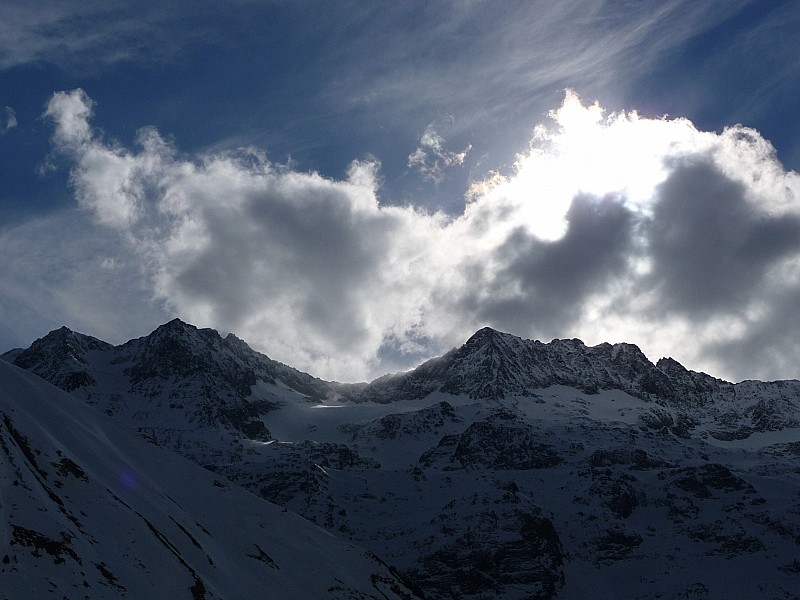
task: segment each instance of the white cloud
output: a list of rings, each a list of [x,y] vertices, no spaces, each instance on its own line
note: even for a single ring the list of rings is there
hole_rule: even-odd
[[[5,106],[6,118],[6,125],[4,131],[8,132],[7,131],[17,126],[17,119],[15,110],[9,106]]]
[[[797,265],[800,260],[800,188],[797,175],[781,168],[770,145],[754,131],[737,125],[720,134],[699,131],[685,119],[646,119],[633,112],[606,115],[598,105],[584,105],[572,92],[536,131],[529,150],[518,156],[514,172],[506,178],[496,175],[473,186],[465,212],[456,218],[406,207],[382,206],[377,195],[377,162],[353,162],[347,180],[338,181],[272,163],[258,150],[183,158],[151,128],[142,131],[137,152],[103,140],[90,128],[91,100],[79,90],[55,94],[46,112],[56,123],[54,143],[74,161],[72,180],[79,203],[101,224],[127,239],[128,259],[138,263],[156,299],[185,320],[236,333],[276,358],[325,377],[352,379],[376,375],[453,347],[483,324],[531,337],[583,337],[587,342],[624,341],[639,343],[650,356],[672,355],[690,366],[733,377],[796,375],[798,318],[776,327],[800,298]],[[421,151],[444,153],[441,139],[433,128],[421,140]]]
[[[463,166],[465,160],[472,147],[471,144],[459,152],[450,151],[445,149],[445,140],[437,129],[452,122],[452,117],[448,117],[437,123],[428,124],[420,138],[418,147],[409,155],[407,163],[409,168],[417,170],[423,178],[438,184],[444,179],[445,171],[452,167]]]

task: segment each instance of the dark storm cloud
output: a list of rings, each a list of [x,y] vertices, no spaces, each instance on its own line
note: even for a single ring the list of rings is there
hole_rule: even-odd
[[[410,331],[421,314],[419,304],[431,275],[424,269],[431,244],[430,232],[444,221],[440,217],[420,214],[411,208],[380,207],[377,198],[377,163],[354,161],[345,180],[332,180],[315,173],[303,173],[272,163],[254,149],[203,156],[194,161],[182,159],[152,128],[141,131],[138,153],[116,144],[106,144],[89,125],[93,102],[82,90],[55,94],[45,113],[56,121],[55,144],[76,163],[71,179],[81,206],[92,213],[97,222],[121,233],[143,266],[143,274],[158,299],[192,322],[241,333],[257,344],[271,340],[270,351],[295,364],[344,377],[357,377],[392,330]]]
[[[751,187],[725,173],[709,157],[676,160],[668,178],[656,191],[652,218],[646,228],[649,255],[652,261],[652,272],[641,282],[642,288],[650,288],[658,299],[651,308],[653,315],[677,314],[700,326],[710,322],[727,323],[727,331],[712,327],[713,335],[704,336],[698,344],[708,358],[731,373],[744,373],[748,377],[773,379],[785,376],[800,359],[800,281],[800,263],[800,216],[795,212],[780,212],[769,206],[771,198],[761,196]],[[788,186],[783,191],[792,195]]]
[[[363,281],[380,279],[382,263],[389,253],[392,239],[402,223],[391,214],[364,210],[352,201],[352,188],[335,184],[318,177],[288,175],[266,178],[257,190],[247,191],[235,190],[242,198],[233,202],[206,202],[201,210],[205,242],[198,247],[175,276],[175,284],[186,294],[208,303],[213,321],[225,321],[231,328],[242,324],[240,318],[272,300],[282,303],[282,298],[292,297],[291,306],[286,307],[304,327],[325,331],[330,340],[346,350],[364,335],[360,293]]]
[[[490,263],[501,267],[484,282],[484,289],[492,291],[479,303],[471,300],[480,321],[491,322],[505,329],[547,336],[578,317],[588,297],[601,291],[616,277],[622,276],[628,268],[628,257],[631,251],[635,221],[634,215],[618,197],[598,198],[585,194],[574,197],[566,217],[568,225],[565,235],[557,241],[542,241],[522,227],[517,228],[495,252]]]
[[[749,191],[742,182],[731,180],[707,159],[678,161],[656,193],[652,219],[646,229],[649,253],[654,271],[645,283],[656,286],[660,300],[658,310],[676,310],[693,319],[702,319],[719,312],[734,312],[743,308],[755,297],[763,293],[763,283],[772,265],[800,250],[800,218],[796,215],[771,216],[748,197]]]
[[[764,314],[758,326],[750,328],[741,336],[733,340],[710,340],[704,350],[720,364],[725,365],[733,373],[742,373],[745,378],[778,379],[789,377],[800,380],[800,374],[796,366],[800,363],[800,285],[796,283],[774,293],[764,305]]]

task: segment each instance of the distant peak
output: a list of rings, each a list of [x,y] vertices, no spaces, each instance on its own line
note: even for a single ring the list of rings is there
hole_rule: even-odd
[[[668,374],[673,373],[688,373],[688,370],[680,363],[676,360],[671,357],[665,357],[658,360],[655,366]]]
[[[482,328],[477,331],[468,339],[466,343],[469,344],[474,343],[480,341],[480,342],[493,339],[503,334],[502,333],[492,328],[487,326]]]
[[[239,351],[252,352],[252,348],[243,340],[232,333],[228,333],[224,338],[224,342],[230,347],[235,349]]]
[[[498,331],[490,327],[486,326],[477,331],[475,335],[482,335],[480,334],[489,335],[496,333],[500,333]]]
[[[46,334],[43,339],[65,339],[68,337],[73,336],[75,332],[65,326],[53,330]]]
[[[65,326],[59,328],[51,331],[43,337],[35,341],[31,346],[38,346],[42,344],[60,344],[79,343],[83,340],[87,340],[95,341],[95,339],[90,336],[76,332]]]
[[[577,338],[557,338],[550,341],[549,345],[555,348],[563,348],[575,350],[583,351],[587,348],[585,343],[581,339]]]
[[[177,328],[179,329],[192,328],[194,327],[184,322],[180,318],[175,318],[157,328],[159,329],[167,329]]]
[[[161,325],[154,330],[148,337],[152,336],[159,337],[163,335],[172,335],[179,334],[183,332],[197,331],[197,328],[190,324],[184,322],[177,318],[175,318],[170,321]]]

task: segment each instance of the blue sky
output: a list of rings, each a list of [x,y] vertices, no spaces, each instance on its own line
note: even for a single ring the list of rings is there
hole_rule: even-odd
[[[460,343],[484,324],[530,338],[579,337],[590,343],[625,341],[639,344],[652,359],[669,354],[691,367],[734,379],[797,377],[798,247],[800,141],[800,7],[793,1],[513,2],[236,2],[209,3],[117,2],[5,2],[0,30],[0,235],[0,348],[25,345],[60,324],[116,343],[143,334],[172,316],[237,334],[268,354],[322,376],[356,380],[407,367]]]

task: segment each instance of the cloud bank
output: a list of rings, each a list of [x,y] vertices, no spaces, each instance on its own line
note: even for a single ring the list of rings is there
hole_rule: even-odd
[[[606,114],[598,104],[586,105],[572,91],[535,131],[528,150],[520,154],[509,177],[493,174],[471,186],[465,211],[457,218],[416,208],[381,205],[378,162],[353,161],[345,180],[336,180],[273,163],[257,148],[188,158],[152,128],[141,129],[135,150],[105,139],[91,126],[92,100],[81,90],[55,93],[45,112],[55,125],[54,144],[72,162],[71,181],[77,201],[99,228],[124,240],[123,249],[157,304],[197,325],[233,331],[274,357],[324,377],[353,380],[409,366],[458,344],[479,327],[488,325],[530,338],[580,337],[589,343],[627,341],[639,344],[652,359],[669,354],[691,367],[732,378],[797,376],[800,290],[800,180],[781,166],[770,144],[755,131],[738,125],[717,133],[699,131],[686,119],[647,119],[634,112]],[[431,131],[419,144],[426,153],[444,152]]]

